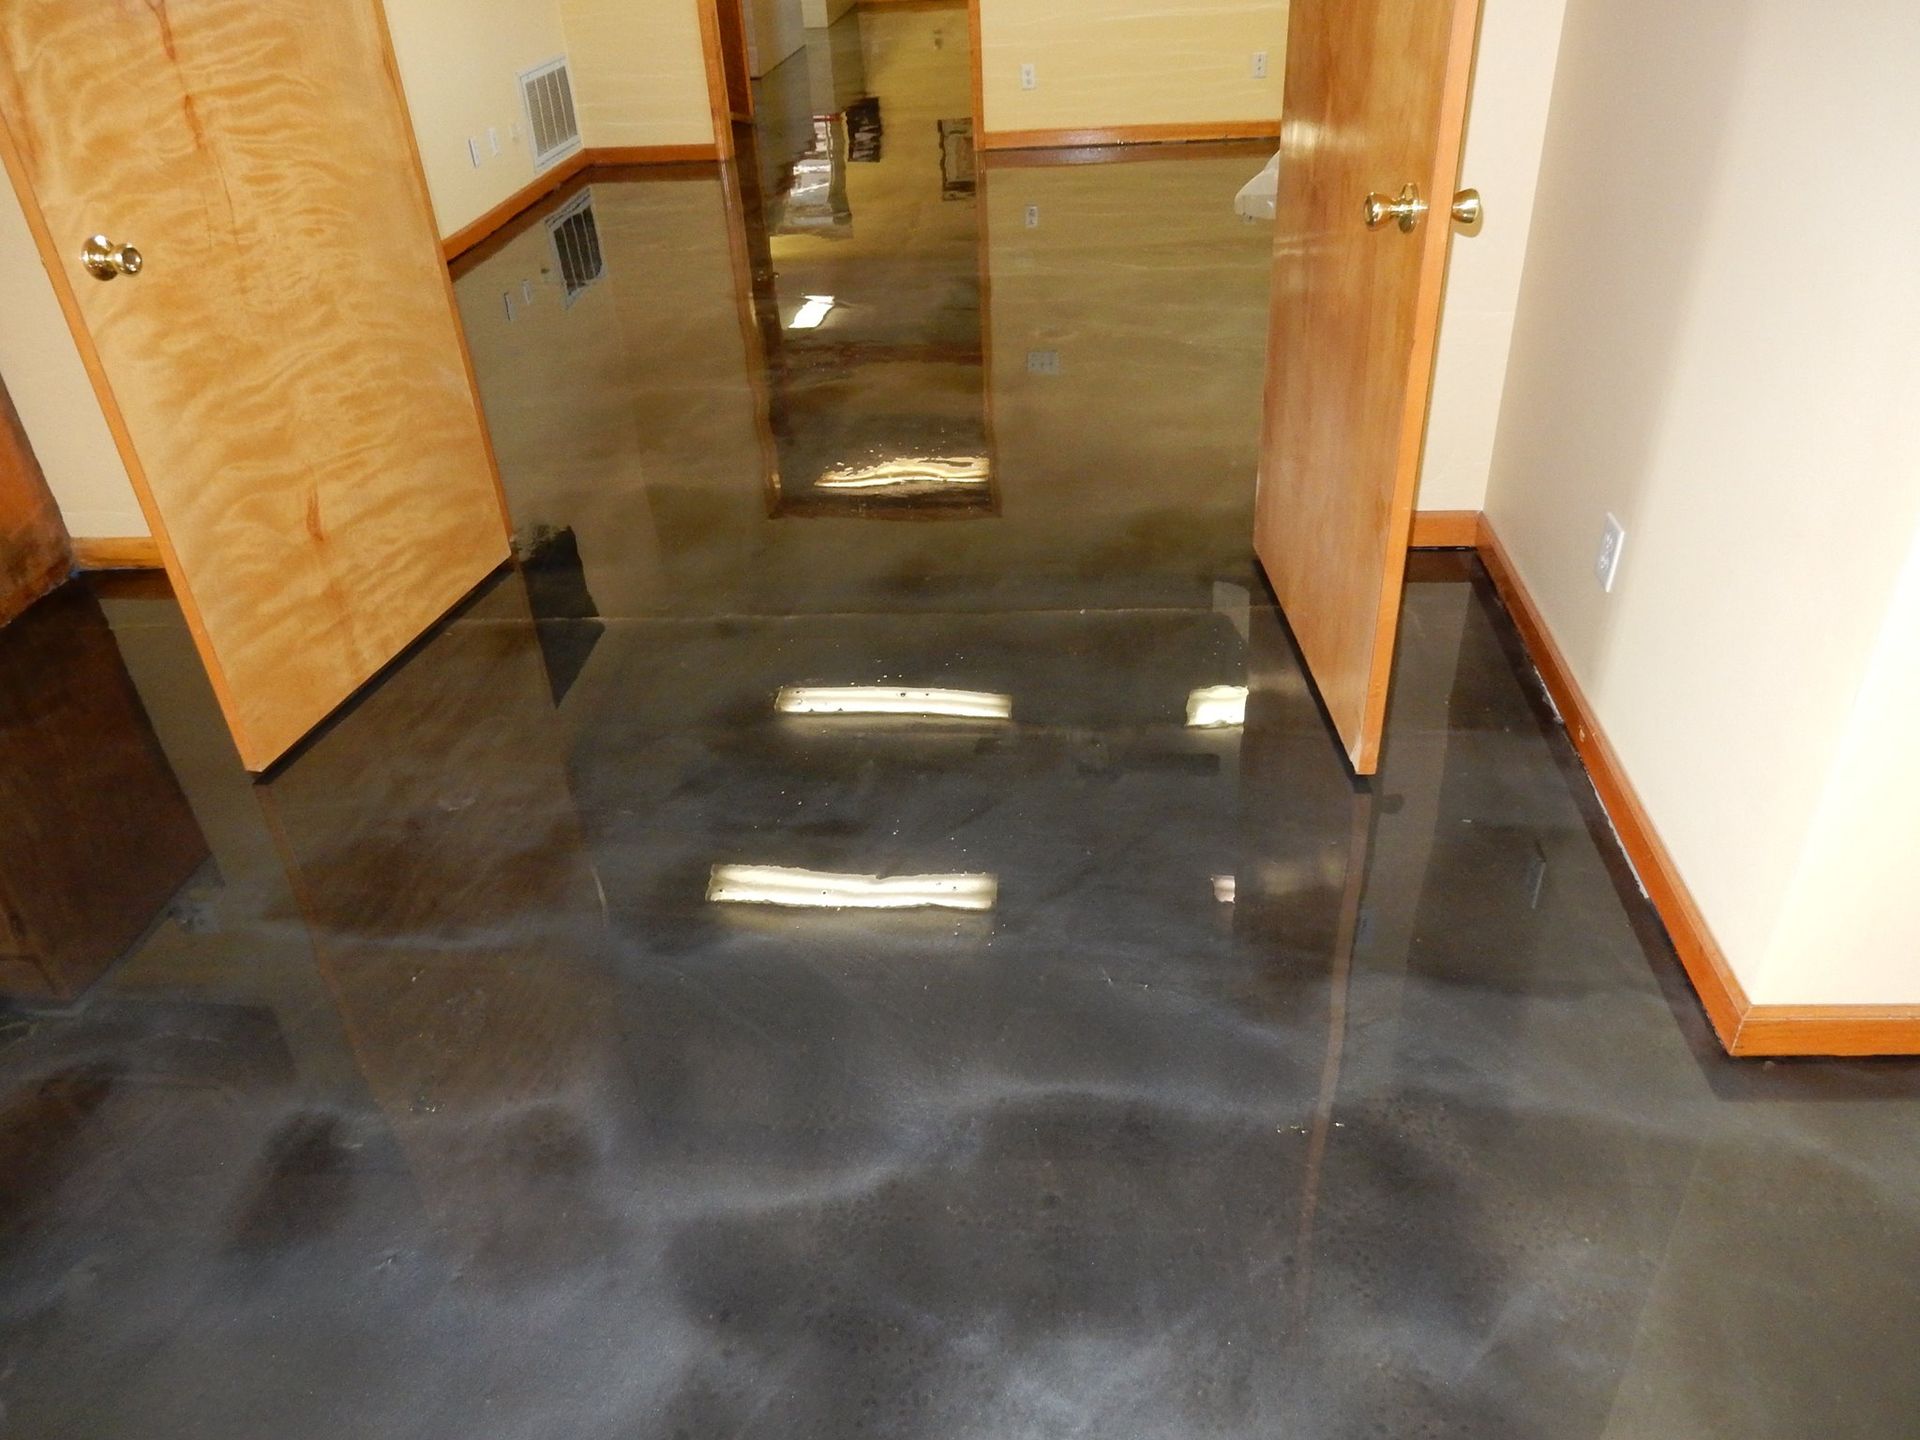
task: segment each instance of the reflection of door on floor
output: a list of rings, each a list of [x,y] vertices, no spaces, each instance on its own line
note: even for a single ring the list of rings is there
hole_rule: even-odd
[[[208,843],[156,738],[99,604],[85,587],[69,584],[0,631],[0,806],[7,837],[0,849],[0,996],[67,1003],[79,997],[162,916],[179,891],[209,861]]]

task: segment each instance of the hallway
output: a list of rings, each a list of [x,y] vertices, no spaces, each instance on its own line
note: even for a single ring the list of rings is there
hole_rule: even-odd
[[[9,980],[0,1005],[0,1436],[825,1439],[1003,1437],[1787,1437],[1906,1434],[1919,1402],[1917,1064],[1738,1064],[1721,1056],[1479,562],[1463,552],[1414,556],[1382,773],[1354,781],[1249,550],[1272,233],[1233,214],[1262,147],[1193,145],[976,164],[969,136],[965,7],[860,7],[758,87],[759,127],[740,167],[589,171],[454,268],[521,557],[263,782],[240,769],[176,603],[154,576],[92,576],[0,631],[0,804],[51,804],[75,838],[74,884],[125,885],[123,959]],[[0,897],[48,885],[12,854]],[[869,908],[807,901],[843,881]]]

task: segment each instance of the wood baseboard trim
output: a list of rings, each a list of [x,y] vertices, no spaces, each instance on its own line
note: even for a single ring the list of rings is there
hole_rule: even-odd
[[[135,537],[75,538],[71,542],[74,568],[83,571],[129,570],[159,570],[163,563],[158,541],[150,536]]]
[[[1272,140],[1277,144],[1280,126],[1277,120],[1184,123],[1059,129],[987,131],[980,136],[977,148],[984,151],[1035,149],[1074,149],[1094,147],[1189,143],[1234,140]]]
[[[547,170],[469,224],[457,230],[442,240],[443,257],[449,262],[482,243],[508,223],[593,165],[621,166],[708,163],[719,159],[719,147],[713,143],[687,145],[589,148],[576,152]]]
[[[595,147],[584,152],[589,166],[637,166],[714,163],[720,158],[719,147],[711,142],[679,145],[613,147]]]
[[[1920,1054],[1920,1006],[1758,1006],[1749,999],[1699,910],[1541,614],[1492,526],[1480,515],[1475,546],[1534,663],[1626,853],[1663,924],[1722,1047],[1735,1057],[1864,1057]]]
[[[1469,510],[1421,510],[1414,513],[1410,542],[1411,547],[1417,549],[1473,549],[1478,547],[1482,512]]]
[[[467,225],[442,239],[443,257],[450,261],[487,238],[516,216],[570,180],[589,165],[588,152],[582,150],[560,162]]]

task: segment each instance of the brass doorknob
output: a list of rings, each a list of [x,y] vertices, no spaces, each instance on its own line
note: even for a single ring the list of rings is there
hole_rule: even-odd
[[[1420,197],[1417,185],[1409,181],[1397,197],[1391,198],[1377,192],[1366,196],[1364,212],[1367,229],[1377,229],[1395,220],[1402,232],[1411,233],[1429,208]]]
[[[140,251],[130,244],[114,245],[105,235],[94,235],[83,244],[80,255],[83,265],[97,279],[108,282],[119,275],[136,275],[142,269],[144,261]]]
[[[1455,194],[1451,208],[1451,216],[1454,222],[1467,229],[1471,229],[1479,225],[1484,217],[1484,208],[1479,191],[1472,189],[1463,189]]]

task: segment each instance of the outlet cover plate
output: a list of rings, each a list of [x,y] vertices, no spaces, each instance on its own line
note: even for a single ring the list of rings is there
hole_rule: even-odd
[[[1595,575],[1602,591],[1610,594],[1613,590],[1623,552],[1626,535],[1623,525],[1613,514],[1608,512],[1595,562]]]

